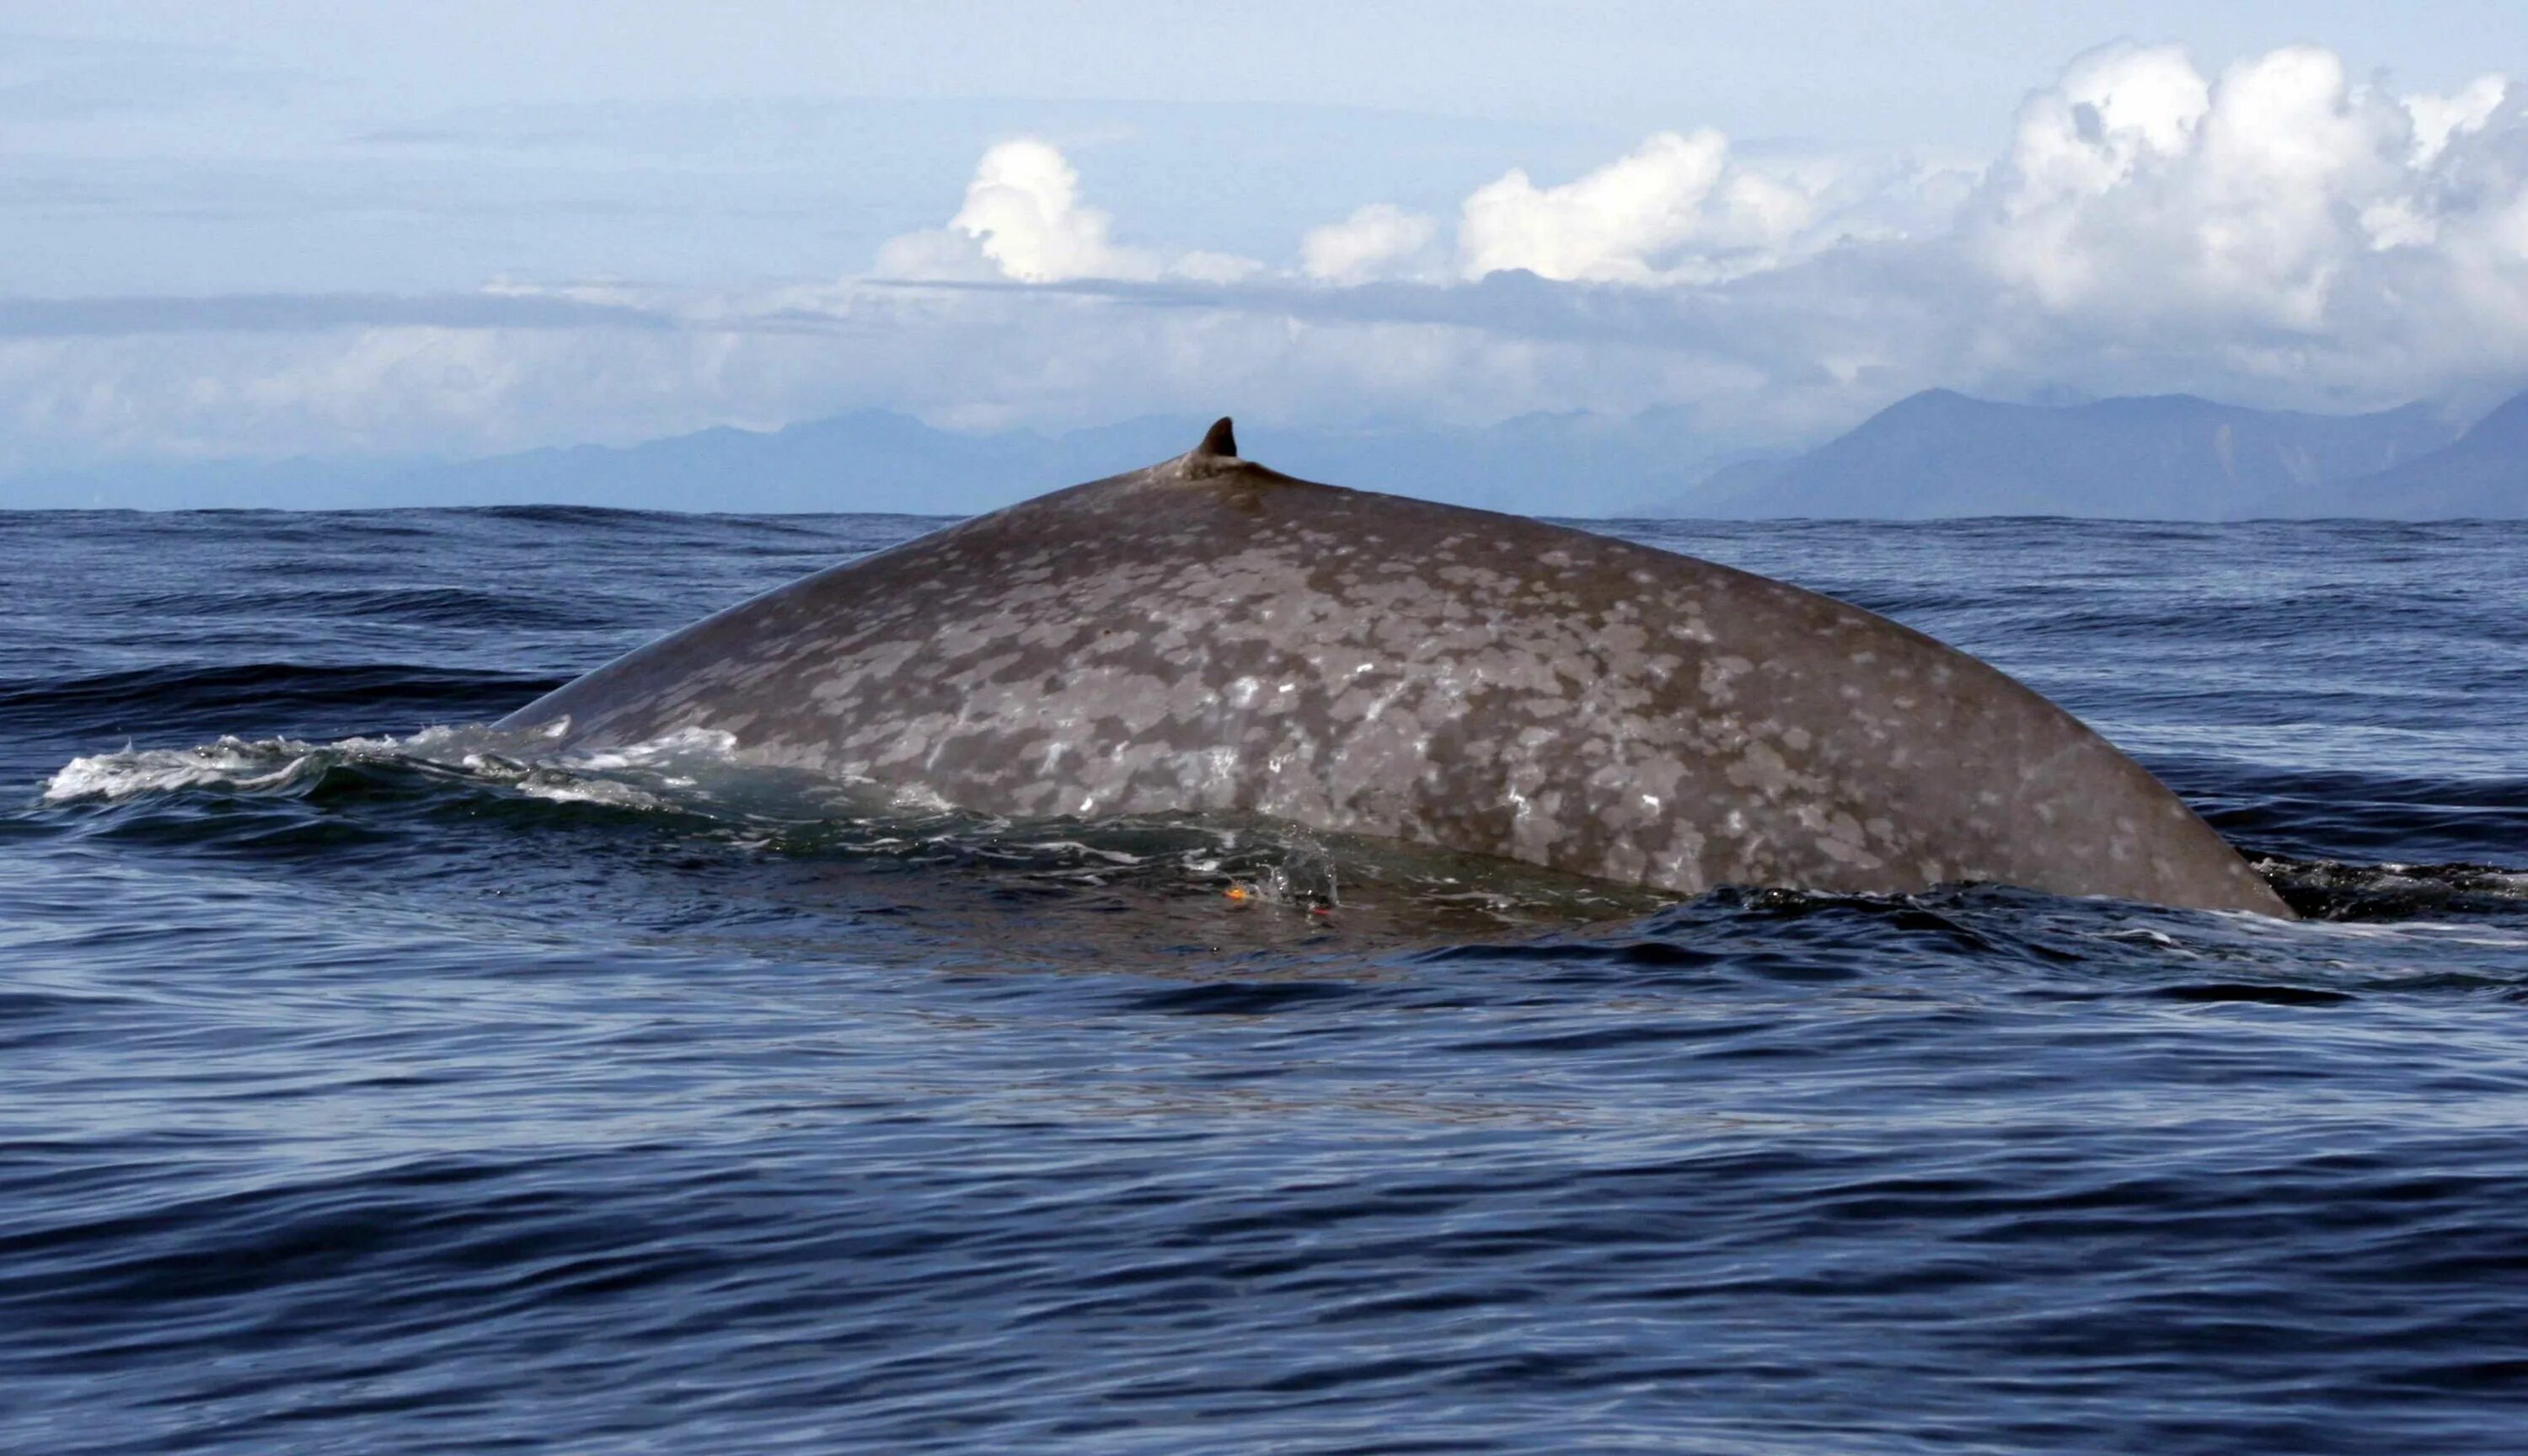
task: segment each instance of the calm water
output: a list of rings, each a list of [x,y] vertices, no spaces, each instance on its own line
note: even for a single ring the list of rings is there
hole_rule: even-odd
[[[2528,529],[2513,526],[1665,525],[1615,529],[1848,597],[1988,657],[2081,713],[2199,806],[2315,918],[2294,925],[1971,888],[1892,901],[1726,892],[1680,904],[1245,824],[995,825],[940,814],[868,820],[686,754],[543,764],[464,732],[618,650],[764,586],[923,529],[915,520],[485,512],[0,516],[0,1450],[81,1451],[1405,1450],[2518,1452],[2528,1443]]]

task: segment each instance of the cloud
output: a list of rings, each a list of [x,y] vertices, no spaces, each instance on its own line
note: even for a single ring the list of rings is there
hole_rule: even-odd
[[[1301,238],[1301,272],[1311,280],[1344,286],[1398,279],[1420,280],[1437,276],[1443,266],[1433,248],[1440,227],[1435,219],[1389,204],[1372,204],[1359,208],[1343,221],[1312,228]]]
[[[2298,47],[2240,63],[2212,85],[2174,48],[2094,53],[2022,108],[2011,150],[1969,233],[1969,244],[2000,280],[2028,290],[2049,311],[2066,313],[2109,307],[2135,318],[2209,311],[2228,318],[2308,330],[2321,320],[2363,205],[2392,203],[2413,141],[2411,124],[2395,102],[2349,90],[2339,57]]]
[[[1083,278],[1151,278],[1161,272],[1156,259],[1141,251],[1117,247],[1110,239],[1111,216],[1080,202],[1079,175],[1058,149],[1041,140],[1024,138],[995,145],[984,153],[967,189],[963,206],[944,229],[907,234],[883,245],[876,267],[881,275],[908,278],[1000,277],[1027,283],[1052,283]]]
[[[2304,387],[2342,386],[2385,395],[2433,393],[2468,377],[2528,369],[2528,129],[2504,79],[2486,77],[2450,97],[2403,96],[2351,80],[2340,56],[2314,47],[2292,47],[2242,60],[2208,78],[2178,49],[2118,47],[2086,55],[2020,110],[2010,149],[1949,235],[1924,245],[1953,246],[2009,292],[1986,305],[1996,325],[2032,343],[2215,357],[2238,377],[2294,378]]]
[[[505,287],[460,296],[0,301],[0,464],[111,453],[479,452],[583,440],[619,442],[720,423],[765,426],[869,406],[958,427],[1069,429],[1148,414],[1238,413],[1330,429],[1486,424],[1528,411],[1676,409],[1715,447],[1784,442],[1838,428],[1911,390],[1939,385],[1986,393],[2195,391],[2251,404],[2341,410],[2516,389],[2528,380],[2528,95],[2496,76],[2444,95],[2401,95],[2322,49],[2286,47],[2207,75],[2180,48],[2116,46],[2080,57],[2019,107],[1997,155],[1977,160],[1736,145],[1715,131],[1664,130],[1596,167],[1542,181],[1512,166],[1447,206],[1375,201],[1298,234],[1279,264],[1167,242],[1185,218],[1113,219],[1057,146],[1026,137],[986,149],[944,224],[886,243],[871,276],[727,291]]]
[[[2503,77],[2490,75],[2478,78],[2454,96],[2437,97],[2426,95],[2405,97],[2403,103],[2413,125],[2413,144],[2408,161],[2416,167],[2428,167],[2440,157],[2452,138],[2482,131],[2505,99],[2509,84]]]
[[[1815,198],[1789,181],[1732,165],[1727,139],[1709,129],[1687,135],[1667,131],[1651,137],[1632,153],[1565,184],[1541,189],[1516,168],[1465,198],[1458,236],[1461,271],[1469,280],[1515,269],[1557,281],[1643,283],[1710,283],[1780,264],[1785,244],[1813,220]]]
[[[333,329],[415,326],[469,330],[492,329],[559,330],[599,327],[666,328],[676,322],[671,316],[625,302],[569,296],[552,292],[520,292],[487,289],[471,293],[428,295],[351,294],[237,294],[200,297],[151,296],[71,298],[0,298],[0,338],[94,337],[201,333],[293,333]]]
[[[883,245],[876,263],[879,276],[906,279],[968,280],[995,277],[1034,285],[1085,279],[1143,280],[1172,275],[1209,282],[1228,282],[1263,272],[1263,264],[1222,253],[1196,250],[1167,261],[1153,251],[1118,245],[1111,240],[1112,216],[1080,202],[1080,176],[1058,148],[1037,138],[1021,138],[994,145],[983,154],[966,190],[964,205],[945,228],[901,235]]]
[[[984,154],[967,190],[965,204],[949,226],[974,239],[1004,276],[1026,282],[1051,282],[1087,277],[1143,277],[1157,272],[1145,253],[1114,247],[1108,237],[1111,220],[1106,213],[1079,203],[1079,176],[1055,147],[1041,141],[1026,139],[996,145]]]

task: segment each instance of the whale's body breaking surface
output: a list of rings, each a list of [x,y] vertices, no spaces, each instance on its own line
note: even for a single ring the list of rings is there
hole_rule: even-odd
[[[1870,612],[1769,579],[1638,545],[1520,518],[1296,481],[1237,458],[1225,420],[1196,451],[1151,468],[1043,495],[782,587],[640,649],[538,700],[502,722],[591,750],[699,729],[727,734],[741,759],[875,782],[986,813],[1041,817],[1240,810],[1330,831],[1383,836],[1686,893],[1733,883],[1872,893],[1974,880],[2184,907],[2291,913],[2235,851],[2149,774],[2069,714],[1995,669]]]

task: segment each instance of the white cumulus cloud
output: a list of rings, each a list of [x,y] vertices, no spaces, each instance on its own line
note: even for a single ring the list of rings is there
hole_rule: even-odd
[[[1792,182],[1731,164],[1727,139],[1707,129],[1687,135],[1667,131],[1654,135],[1632,153],[1560,186],[1538,187],[1523,170],[1512,170],[1465,198],[1458,236],[1461,272],[1469,279],[1519,269],[1555,281],[1709,283],[1779,264],[1784,245],[1812,220],[1815,198]]]
[[[1219,252],[1191,251],[1170,260],[1150,250],[1114,243],[1111,214],[1081,202],[1080,175],[1057,147],[1037,138],[1022,138],[994,145],[983,154],[967,188],[963,206],[945,227],[892,238],[880,251],[876,271],[882,276],[909,279],[1001,279],[1036,285],[1082,280],[1146,281],[1172,276],[1204,283],[1231,283],[1262,271],[1262,264]]]
[[[1373,204],[1359,208],[1343,221],[1310,229],[1301,238],[1301,271],[1312,280],[1339,285],[1353,285],[1384,280],[1423,280],[1441,276],[1443,267],[1433,248],[1440,229],[1436,219],[1388,204]]]
[[[2336,53],[2301,45],[2242,60],[2207,79],[2180,49],[2120,47],[2087,55],[2021,109],[2010,149],[1960,230],[1967,253],[2047,312],[2133,334],[2241,338],[2263,329],[2322,341],[2420,286],[2441,293],[2459,281],[2419,275],[2443,271],[2455,257],[2373,259],[2398,249],[2427,249],[2483,222],[2484,192],[2450,184],[2470,161],[2468,143],[2491,124],[2508,87],[2497,77],[2478,81],[2454,97],[2401,97],[2351,80]]]
[[[2412,119],[2414,137],[2410,161],[2420,168],[2435,162],[2452,138],[2483,130],[2506,97],[2508,81],[2498,74],[2478,78],[2454,95],[2444,97],[2424,95],[2405,97],[2403,103]]]

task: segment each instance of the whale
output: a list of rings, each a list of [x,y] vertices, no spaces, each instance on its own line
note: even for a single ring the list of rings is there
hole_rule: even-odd
[[[742,763],[811,772],[985,815],[1032,818],[1231,814],[1506,859],[1684,896],[1732,885],[1894,896],[1961,882],[2288,918],[2292,912],[2241,856],[2154,776],[2064,709],[1986,663],[1863,608],[1755,573],[1540,520],[1302,481],[1242,458],[1225,418],[1189,452],[1145,468],[1036,496],[775,588],[595,668],[499,721],[567,752],[625,747],[702,731]]]

